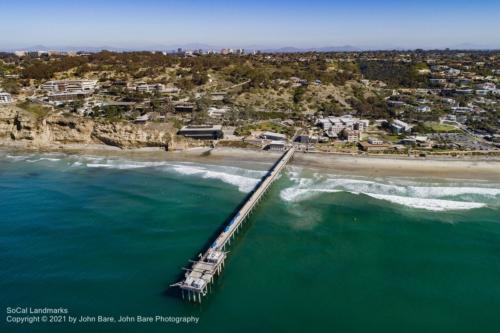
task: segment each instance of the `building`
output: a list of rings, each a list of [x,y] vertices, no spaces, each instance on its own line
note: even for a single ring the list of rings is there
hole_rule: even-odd
[[[0,104],[7,104],[12,103],[12,98],[10,94],[5,92],[0,92]]]
[[[159,83],[153,84],[151,84],[141,83],[136,86],[136,92],[147,93],[162,92],[165,90],[165,86],[164,85]]]
[[[286,141],[274,140],[267,145],[266,146],[264,149],[274,151],[284,151],[286,148]]]
[[[261,139],[277,141],[286,141],[287,137],[285,134],[276,133],[270,132],[263,132],[260,136]]]
[[[360,149],[366,152],[384,151],[385,150],[389,149],[391,146],[390,144],[386,144],[380,141],[380,143],[376,143],[376,144],[368,142],[359,142],[358,145]]]
[[[210,107],[207,112],[209,117],[214,118],[220,118],[224,117],[224,116],[229,109],[227,108],[220,108]]]
[[[297,135],[295,138],[294,142],[304,144],[318,143],[319,142],[319,138],[317,136],[301,135]]]
[[[64,102],[64,101],[68,102],[86,98],[87,97],[93,92],[89,91],[70,91],[68,92],[62,92],[50,93],[48,96],[49,101],[60,102]]]
[[[355,118],[349,115],[345,115],[340,117],[332,117],[322,118],[317,121],[317,125],[319,125],[324,131],[326,136],[333,138],[337,138],[343,130],[350,130],[362,132],[366,131],[369,125],[369,120]]]
[[[175,103],[174,109],[176,113],[191,113],[194,111],[194,107],[195,107],[193,103],[177,103],[176,105]]]
[[[179,93],[180,91],[180,89],[176,87],[168,87],[163,90],[164,93],[173,93],[171,94]]]
[[[457,106],[459,107],[453,107],[451,108],[452,112],[457,113],[471,113],[473,112],[473,108],[471,107],[463,107]]]
[[[431,110],[431,108],[429,106],[425,105],[420,105],[422,106],[418,106],[417,109],[418,112],[430,112]]]
[[[97,80],[51,80],[53,81],[48,81],[42,84],[41,88],[46,91],[55,93],[60,92],[88,91],[92,91],[96,88]]]
[[[226,92],[213,92],[215,93],[211,93],[211,97],[210,97],[212,101],[223,101],[227,94]]]
[[[219,139],[223,138],[222,125],[197,125],[199,126],[192,125],[184,126],[180,131],[179,129],[178,135],[184,135],[182,136],[198,139],[205,139],[210,140],[215,139]]]
[[[395,107],[402,107],[406,105],[407,104],[403,101],[395,100],[389,100],[391,99],[387,100],[387,104],[390,106]]]
[[[399,143],[408,146],[417,146],[424,147],[428,145],[429,141],[428,137],[426,136],[408,136],[400,141]]]
[[[482,90],[488,90],[492,91],[496,90],[496,86],[495,83],[489,82],[484,82],[486,83],[479,84],[477,85],[477,89]]]
[[[382,145],[384,143],[382,139],[376,138],[371,137],[369,138],[368,139],[368,143],[372,145]]]
[[[447,80],[442,78],[433,78],[429,79],[430,84],[435,85],[442,85],[446,84]]]
[[[361,132],[358,130],[354,130],[348,129],[346,128],[340,132],[339,137],[344,140],[351,143],[355,143],[360,141]]]
[[[134,121],[134,123],[139,124],[143,124],[150,120],[150,116],[148,114],[144,114],[144,115],[136,117]]]
[[[400,120],[396,120],[398,119],[394,120],[393,120],[390,126],[392,132],[396,134],[400,134],[406,132],[408,132],[411,128],[412,127],[408,124]]]

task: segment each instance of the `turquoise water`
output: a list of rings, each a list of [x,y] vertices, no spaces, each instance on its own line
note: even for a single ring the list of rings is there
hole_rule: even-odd
[[[498,332],[500,328],[500,184],[480,181],[389,178],[372,179],[306,170],[292,165],[276,183],[233,245],[223,274],[216,282],[212,293],[201,305],[184,303],[170,292],[168,286],[178,280],[181,270],[203,247],[256,182],[268,165],[221,166],[173,161],[151,162],[126,158],[53,154],[24,154],[2,152],[0,156],[0,290],[1,332],[96,332],[175,332],[179,331],[228,332],[240,331],[311,332]],[[5,323],[5,307],[67,307],[71,315],[131,315],[197,316],[198,324],[17,324]]]

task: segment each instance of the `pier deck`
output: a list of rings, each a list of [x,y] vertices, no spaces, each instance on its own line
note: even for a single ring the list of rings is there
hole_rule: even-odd
[[[271,185],[277,178],[280,173],[293,156],[296,148],[292,147],[285,152],[256,186],[239,210],[233,215],[229,222],[208,249],[201,255],[197,261],[191,261],[192,264],[190,268],[185,268],[186,272],[183,280],[172,285],[181,289],[181,293],[183,298],[187,297],[189,301],[201,302],[201,297],[206,295],[215,277],[221,273],[228,253],[226,249],[249,215],[260,201]]]

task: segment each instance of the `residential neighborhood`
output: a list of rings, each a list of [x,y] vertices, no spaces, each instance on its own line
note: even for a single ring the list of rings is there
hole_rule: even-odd
[[[43,110],[47,114],[66,115],[134,124],[163,123],[173,124],[179,137],[184,137],[189,146],[216,145],[277,150],[293,145],[304,151],[383,154],[418,154],[494,153],[499,151],[500,142],[499,121],[499,85],[500,59],[497,51],[398,51],[319,53],[266,53],[258,51],[223,49],[219,52],[203,50],[179,50],[171,52],[66,52],[20,51],[0,54],[0,103],[13,105],[30,110]]]

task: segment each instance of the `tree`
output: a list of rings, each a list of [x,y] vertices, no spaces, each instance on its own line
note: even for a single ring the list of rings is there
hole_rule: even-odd
[[[296,104],[300,103],[303,99],[303,97],[305,93],[305,88],[303,87],[299,87],[295,89],[293,95],[293,103]]]
[[[195,72],[192,76],[192,81],[195,85],[200,86],[208,82],[208,76],[206,72]]]
[[[8,80],[4,80],[2,84],[2,88],[7,92],[11,94],[18,94],[19,90],[19,86],[16,80],[12,79],[6,79]]]

